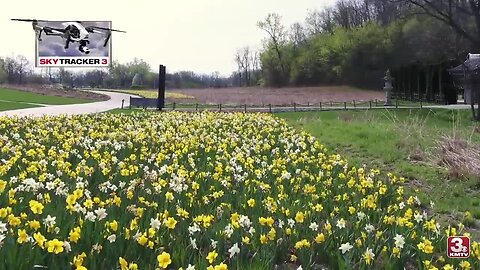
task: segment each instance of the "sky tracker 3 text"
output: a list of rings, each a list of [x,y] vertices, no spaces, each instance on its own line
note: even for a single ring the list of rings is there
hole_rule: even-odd
[[[96,58],[86,57],[67,57],[63,58],[55,57],[40,57],[38,60],[38,67],[44,66],[48,66],[52,67],[57,66],[71,66],[86,67],[105,66],[109,66],[110,62],[108,57],[103,58],[103,57]]]

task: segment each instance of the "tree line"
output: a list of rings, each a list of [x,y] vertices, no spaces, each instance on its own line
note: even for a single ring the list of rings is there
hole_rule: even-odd
[[[72,72],[64,68],[54,68],[50,67],[40,68],[40,72],[34,72],[33,64],[29,62],[27,58],[21,55],[0,58],[0,84],[4,83],[13,84],[59,84],[66,88],[83,87],[117,89],[154,89],[158,87],[158,72],[154,72],[150,65],[143,60],[136,58],[129,62],[122,64],[115,60],[109,68],[101,68],[85,71]],[[223,77],[217,72],[210,74],[200,74],[190,71],[181,71],[166,74],[166,87],[170,89],[189,88],[195,88],[226,87],[234,85],[236,81],[235,76],[227,77]]]
[[[310,10],[304,21],[295,23],[289,26],[284,25],[280,15],[272,13],[258,23],[258,27],[264,31],[267,37],[264,42],[264,47],[260,54],[261,77],[256,83],[262,83],[268,86],[282,86],[291,85],[296,86],[330,84],[348,84],[377,89],[381,87],[383,75],[386,69],[415,64],[424,65],[454,60],[463,61],[469,52],[476,52],[480,46],[480,0],[338,0],[336,4],[323,10]]]

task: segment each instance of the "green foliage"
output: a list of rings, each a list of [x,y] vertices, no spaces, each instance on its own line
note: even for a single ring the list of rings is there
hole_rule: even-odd
[[[459,40],[451,29],[447,26],[439,23],[435,19],[423,16],[413,16],[408,19],[393,21],[387,24],[381,24],[375,21],[365,23],[360,26],[347,28],[338,26],[330,32],[323,32],[310,35],[304,43],[294,46],[293,40],[280,46],[283,57],[282,61],[287,74],[282,74],[281,65],[276,54],[276,49],[273,45],[266,46],[261,55],[261,60],[263,71],[263,78],[266,85],[275,86],[292,85],[296,86],[326,84],[350,84],[362,87],[378,89],[382,87],[382,77],[387,68],[391,69],[416,62],[427,63],[436,63],[458,57],[458,51],[467,48],[467,41]]]

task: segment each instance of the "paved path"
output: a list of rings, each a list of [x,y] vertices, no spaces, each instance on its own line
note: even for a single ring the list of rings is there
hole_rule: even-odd
[[[87,103],[82,104],[60,105],[51,105],[43,107],[32,108],[13,110],[6,111],[0,112],[0,116],[35,116],[52,115],[50,116],[65,114],[71,115],[78,114],[85,114],[102,112],[118,108],[121,108],[122,100],[125,100],[124,104],[125,108],[129,106],[129,97],[134,95],[115,92],[99,91],[90,91],[90,92],[107,95],[111,98],[106,101]]]

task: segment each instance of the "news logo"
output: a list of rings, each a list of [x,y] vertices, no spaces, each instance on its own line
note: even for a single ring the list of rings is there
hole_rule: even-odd
[[[112,45],[111,40],[112,32],[124,32],[124,31],[112,29],[111,25],[111,21],[52,21],[32,19],[11,19],[17,21],[31,22],[35,33],[35,40],[36,56],[35,67],[106,67],[110,65],[112,57],[111,52]]]
[[[470,241],[469,237],[463,236],[451,236],[453,237],[448,237],[447,242],[447,256],[450,258],[469,258],[470,254]]]

